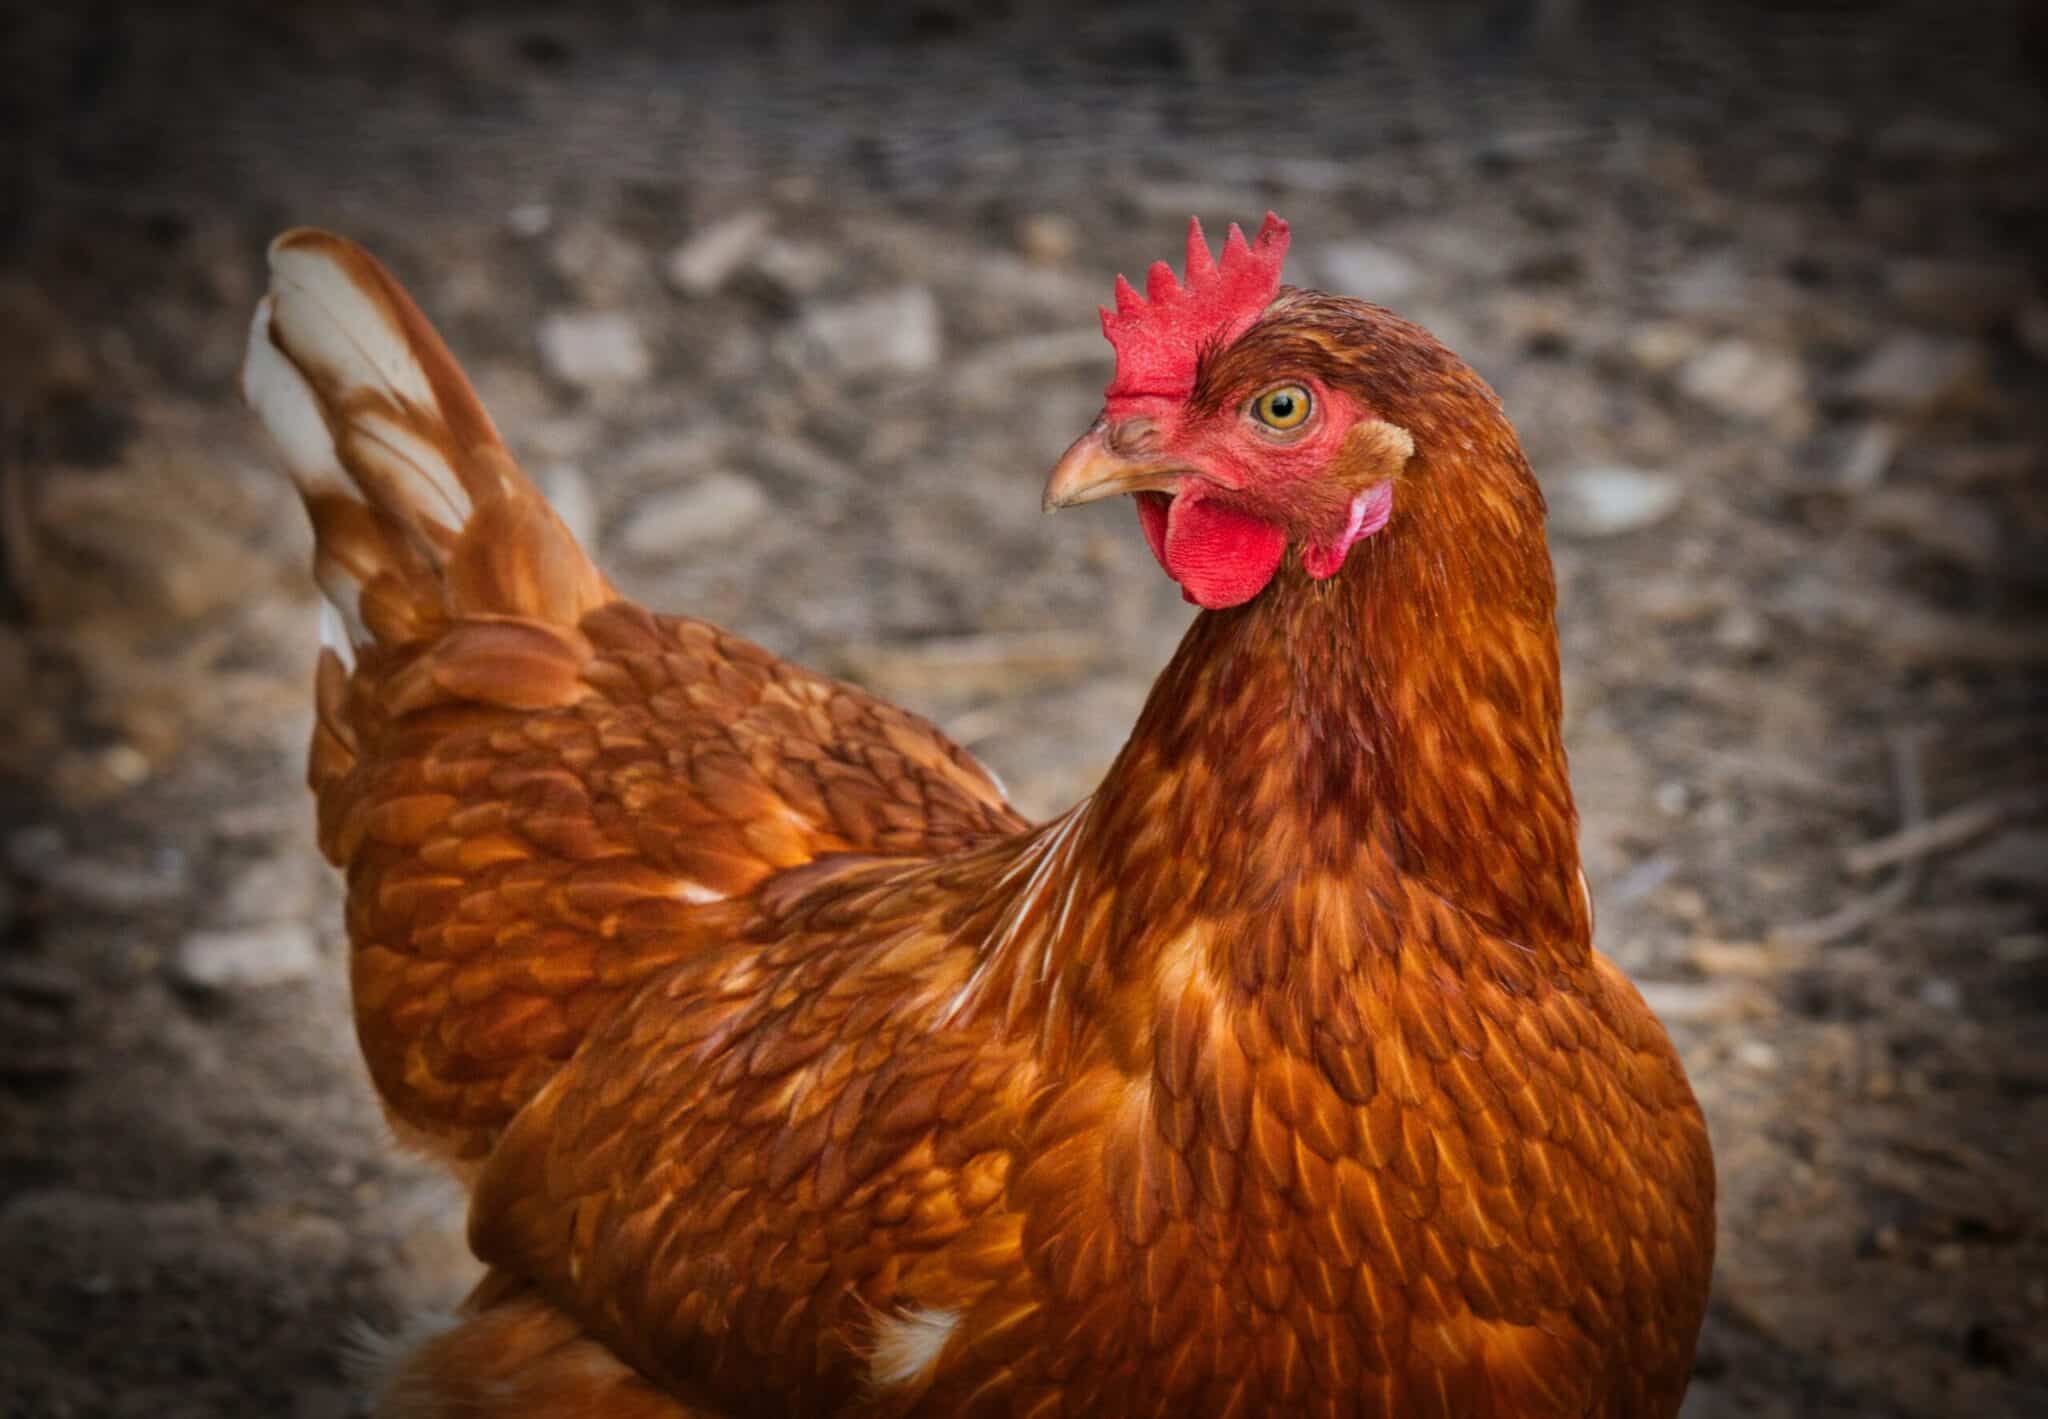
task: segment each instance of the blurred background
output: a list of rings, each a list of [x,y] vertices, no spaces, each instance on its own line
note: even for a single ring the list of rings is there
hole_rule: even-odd
[[[315,856],[301,778],[315,622],[302,514],[233,391],[266,239],[292,223],[329,225],[377,249],[442,326],[514,445],[629,594],[713,620],[919,708],[995,766],[1033,813],[1056,811],[1093,786],[1189,615],[1119,506],[1040,520],[1042,474],[1096,409],[1110,360],[1094,317],[1114,275],[1178,253],[1185,219],[1293,222],[1292,279],[1386,303],[1428,324],[1500,388],[1551,498],[1573,760],[1601,939],[1671,1026],[1712,1121],[1723,1187],[1721,1262],[1688,1417],[2048,1413],[2048,635],[2048,501],[2043,495],[2048,14],[2036,3],[1580,3],[1015,5],[930,0],[898,6],[89,5],[8,12],[0,162],[0,1195],[0,1414],[350,1416],[347,1333],[460,1292],[470,1276],[451,1194],[386,1143],[348,1033],[336,885]]]

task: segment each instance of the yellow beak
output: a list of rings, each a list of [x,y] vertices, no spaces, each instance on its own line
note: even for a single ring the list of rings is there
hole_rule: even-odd
[[[1118,495],[1149,491],[1173,493],[1193,470],[1149,454],[1152,430],[1149,419],[1133,418],[1113,424],[1102,418],[1068,448],[1051,472],[1044,492],[1043,509],[1048,512]]]

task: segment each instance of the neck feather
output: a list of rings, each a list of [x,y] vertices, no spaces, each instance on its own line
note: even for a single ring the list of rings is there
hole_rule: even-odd
[[[1308,578],[1292,554],[1270,590],[1245,607],[1199,617],[1159,681],[1124,752],[1094,798],[1073,860],[1115,907],[1083,949],[1113,953],[1083,969],[1126,977],[1146,963],[1115,956],[1168,950],[1179,934],[1221,921],[1239,923],[1228,932],[1203,931],[1215,968],[1251,988],[1273,981],[1283,958],[1316,949],[1287,924],[1328,918],[1331,893],[1354,894],[1362,918],[1394,894],[1424,892],[1533,958],[1570,969],[1588,954],[1591,921],[1579,883],[1576,824],[1563,750],[1552,574],[1543,539],[1543,500],[1503,421],[1497,438],[1466,445],[1461,463],[1414,462],[1399,481],[1394,522],[1354,548],[1344,570],[1325,582]]]

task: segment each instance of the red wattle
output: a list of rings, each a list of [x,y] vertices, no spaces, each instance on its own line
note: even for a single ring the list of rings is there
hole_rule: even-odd
[[[1136,494],[1134,498],[1144,536],[1153,554],[1162,567],[1166,568],[1166,540],[1171,494],[1147,491]]]
[[[1282,529],[1252,515],[1225,508],[1194,493],[1188,491],[1173,497],[1145,493],[1137,497],[1141,526],[1157,560],[1182,587],[1185,599],[1206,609],[1224,609],[1248,601],[1268,584],[1285,554],[1286,536]]]

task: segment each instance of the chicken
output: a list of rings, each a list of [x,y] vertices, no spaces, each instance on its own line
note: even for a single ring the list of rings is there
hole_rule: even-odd
[[[1424,331],[1375,306],[1280,285],[1288,228],[1271,214],[1253,243],[1233,227],[1220,260],[1191,226],[1184,282],[1162,262],[1102,316],[1117,359],[1103,412],[1051,472],[1048,508],[1129,493],[1162,568],[1202,608],[1097,792],[1049,824],[1025,822],[987,773],[929,723],[695,620],[657,616],[619,598],[521,473],[448,352],[392,278],[358,247],[310,230],[278,239],[243,381],[310,509],[327,616],[310,769],[323,851],[346,872],[356,1024],[373,1082],[401,1135],[445,1159],[471,1189],[471,1245],[490,1270],[460,1316],[401,1361],[380,1396],[383,1415],[1672,1416],[1685,1388],[1711,1266],[1714,1182],[1705,1128],[1673,1048],[1636,991],[1594,951],[1562,745],[1553,588],[1539,491],[1493,393]]]

